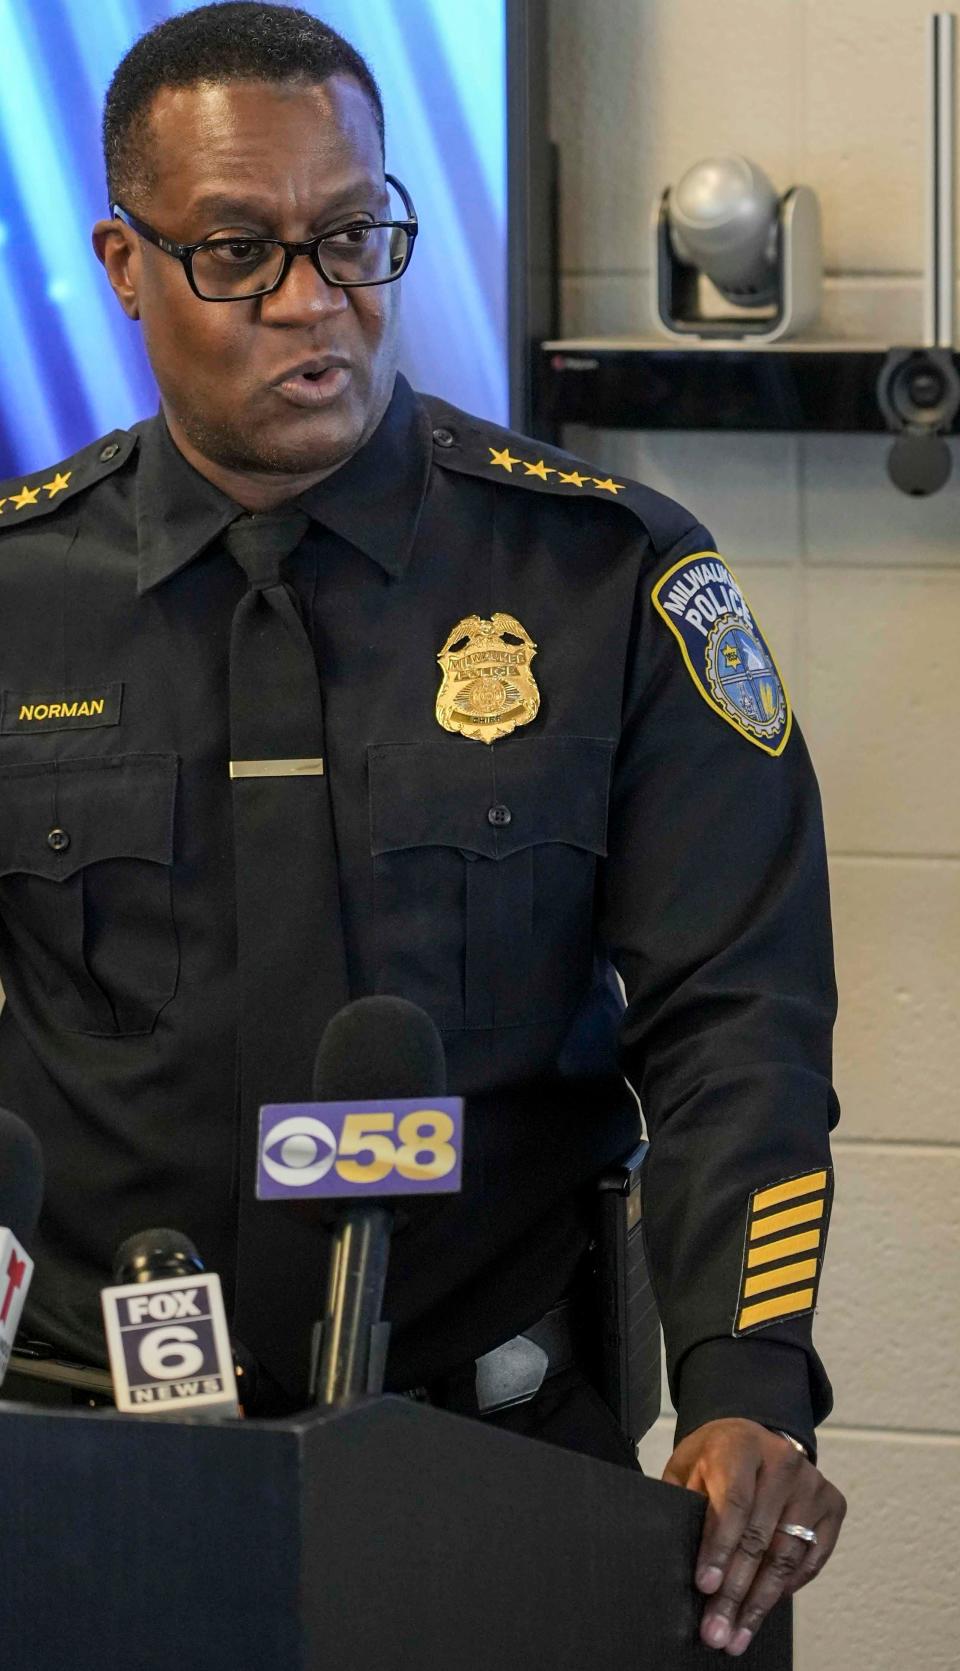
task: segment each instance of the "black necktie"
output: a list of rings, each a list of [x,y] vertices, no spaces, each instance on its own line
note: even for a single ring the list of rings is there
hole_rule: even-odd
[[[340,908],[336,847],[325,752],[322,701],[314,652],[293,589],[280,578],[280,564],[298,545],[310,521],[303,511],[292,509],[274,514],[241,516],[225,530],[224,542],[251,584],[235,611],[231,633],[230,706],[240,1000],[239,1239],[234,1327],[236,1336],[294,1399],[305,1395],[311,1327],[322,1300],[328,1240],[296,1204],[257,1202],[255,1196],[258,1112],[261,1103],[309,1100],[314,1055],[326,1021],[349,999]]]

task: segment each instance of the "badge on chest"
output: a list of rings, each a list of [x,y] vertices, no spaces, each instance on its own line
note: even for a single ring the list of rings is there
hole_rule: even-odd
[[[513,617],[499,612],[487,620],[476,615],[464,618],[453,628],[437,658],[443,672],[436,708],[436,717],[442,728],[489,744],[533,720],[539,709],[540,695],[530,667],[538,648],[521,624]]]

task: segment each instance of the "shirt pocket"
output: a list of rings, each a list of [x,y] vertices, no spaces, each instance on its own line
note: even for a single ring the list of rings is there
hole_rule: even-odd
[[[151,1032],[159,1013],[175,994],[179,973],[179,950],[172,906],[173,825],[178,766],[175,754],[141,754],[11,765],[0,766],[0,921],[11,965],[10,984],[36,1012],[39,1020],[75,1034],[133,1035]]]
[[[446,1028],[487,1028],[551,1021],[570,1013],[588,988],[592,973],[597,860],[606,853],[607,810],[614,742],[590,737],[522,738],[506,743],[447,742],[373,745],[368,752],[371,832],[378,955],[376,987],[417,1001]]]

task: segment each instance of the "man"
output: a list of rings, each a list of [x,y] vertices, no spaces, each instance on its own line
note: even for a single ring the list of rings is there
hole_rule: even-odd
[[[536,1321],[583,1280],[592,1181],[635,1140],[637,1087],[652,1140],[644,1205],[648,1252],[662,1316],[680,1441],[664,1476],[710,1499],[698,1570],[705,1642],[741,1654],[775,1599],[813,1578],[835,1545],[844,1501],[814,1466],[814,1428],[831,1396],[809,1336],[829,1206],[829,1037],[835,1003],[817,786],[772,658],[735,580],[697,520],[670,500],[412,393],[397,373],[398,285],[417,233],[411,200],[384,177],[382,109],[371,72],[348,45],[305,12],[232,3],[181,15],[147,34],[119,66],[103,121],[111,215],[94,227],[93,244],[124,313],[142,323],[162,412],[0,492],[2,728],[0,1101],[29,1113],[46,1150],[48,1179],[28,1328],[68,1356],[101,1359],[96,1293],[121,1237],[158,1221],[182,1227],[235,1291],[234,1332],[261,1368],[260,1409],[301,1403],[323,1251],[311,1229],[251,1202],[256,1105],[304,1095],[321,1025],[350,996],[393,991],[427,1008],[444,1032],[451,1086],[469,1099],[465,1191],[395,1237],[386,1310],[394,1325],[388,1383],[469,1410],[475,1360]],[[630,1450],[575,1364],[498,1422],[628,1462]]]

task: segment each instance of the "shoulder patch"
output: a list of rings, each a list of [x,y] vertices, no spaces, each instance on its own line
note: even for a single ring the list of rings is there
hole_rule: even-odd
[[[693,682],[708,705],[749,741],[773,756],[779,756],[786,746],[792,727],[792,713],[788,695],[769,647],[728,564],[713,550],[682,557],[657,581],[652,593],[653,606],[675,637]]]
[[[740,1336],[765,1325],[814,1311],[825,1247],[832,1197],[832,1168],[827,1168],[772,1183],[752,1191],[748,1207],[742,1270],[733,1333]]]
[[[137,444],[138,437],[129,431],[114,430],[58,464],[35,473],[25,480],[14,478],[0,483],[0,534],[57,508],[80,492],[108,476],[125,462]]]

